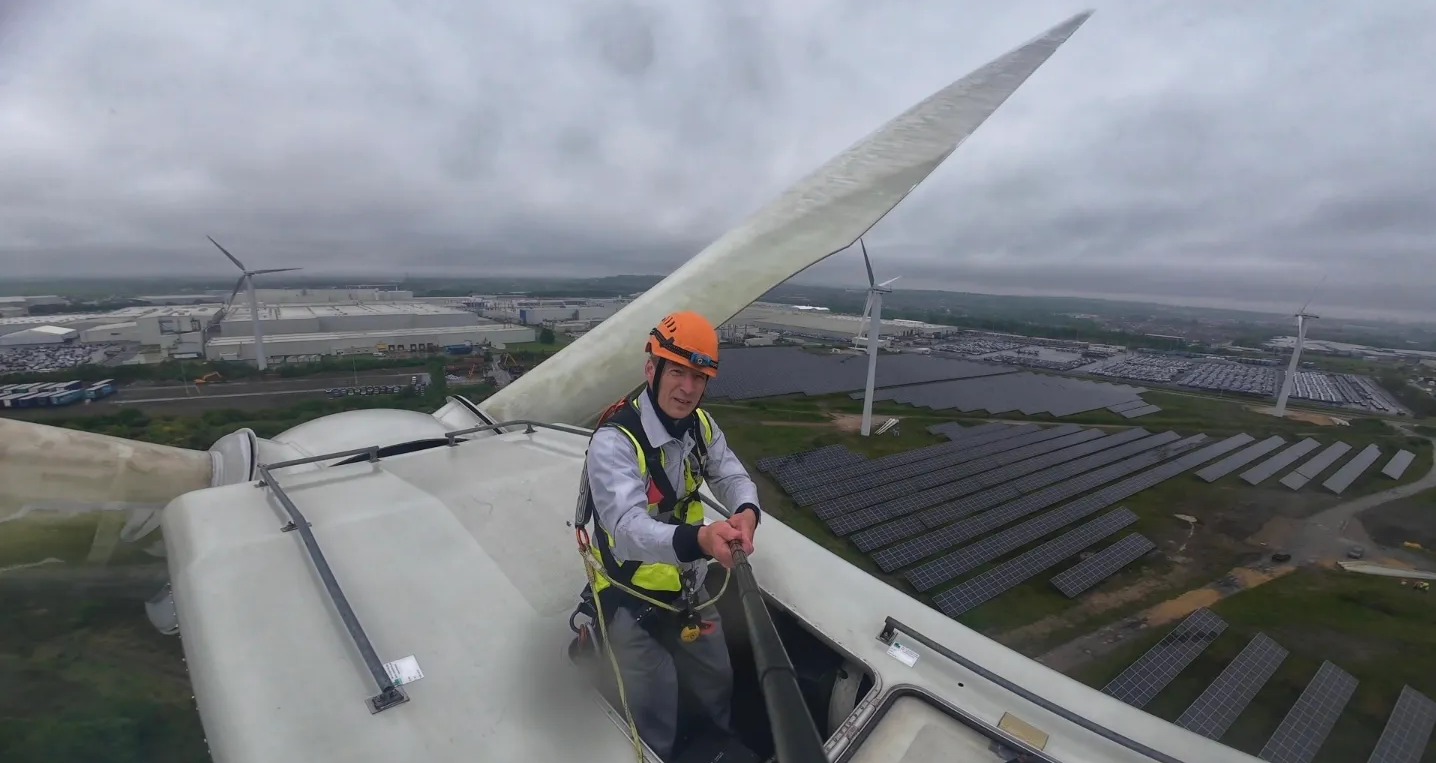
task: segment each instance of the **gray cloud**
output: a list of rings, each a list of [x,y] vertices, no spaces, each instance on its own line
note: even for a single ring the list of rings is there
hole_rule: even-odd
[[[255,0],[228,4],[8,3],[0,20],[0,266],[10,274],[225,274],[204,234],[259,262],[302,265],[311,271],[594,275],[669,271],[823,161],[928,93],[1086,6],[1053,0],[974,7],[852,0],[736,0],[679,4],[645,0],[530,0],[524,3]],[[1436,109],[1421,51],[1436,49],[1436,10],[1417,3],[1356,6],[1331,0],[1186,5],[1098,1],[1094,18],[923,186],[874,230],[868,243],[881,270],[923,287],[1033,293],[1111,295],[1289,310],[1310,296],[1332,314],[1436,314],[1432,243],[1436,241]],[[800,279],[858,284],[863,272],[855,255],[843,254],[800,275]]]

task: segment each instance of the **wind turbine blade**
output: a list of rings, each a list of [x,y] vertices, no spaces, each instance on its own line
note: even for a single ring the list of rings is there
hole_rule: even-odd
[[[254,271],[250,271],[250,275],[257,275],[293,271],[301,270],[303,268],[296,267],[291,268],[281,268],[263,269]]]
[[[233,306],[233,301],[239,290],[244,286],[248,274],[242,274],[237,281],[234,288],[225,304],[232,309]]]
[[[875,277],[870,263],[870,259],[866,249],[864,240],[859,237],[859,243],[861,247],[863,257],[869,283],[870,287],[875,284]]]
[[[11,419],[0,419],[0,522],[25,510],[50,508],[80,510],[120,506],[161,508],[183,493],[212,486],[213,468],[210,453],[141,442],[127,439]]]
[[[873,304],[874,294],[869,292],[862,315],[859,322],[857,332],[854,336],[862,336],[868,321]]]
[[[878,283],[878,287],[887,287],[901,278],[901,276],[897,276],[879,284]]]
[[[637,299],[531,371],[488,398],[482,406],[490,416],[505,419],[531,418],[582,425],[594,422],[604,406],[643,383],[644,337],[665,314],[680,309],[697,311],[718,326],[788,278],[854,243],[926,178],[1090,17],[1090,11],[1077,15],[926,98],[834,158],[694,257]]]
[[[206,237],[231,261],[242,271],[247,271],[247,268],[234,256],[230,253],[221,245],[211,237],[207,235]]]

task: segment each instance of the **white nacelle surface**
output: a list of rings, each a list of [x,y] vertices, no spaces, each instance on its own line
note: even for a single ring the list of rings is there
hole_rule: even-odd
[[[283,489],[305,515],[337,579],[382,662],[414,656],[425,677],[403,687],[411,701],[372,715],[364,701],[377,691],[296,533],[280,531],[289,518],[271,490],[248,483],[196,491],[175,500],[163,514],[181,635],[209,744],[217,763],[422,760],[431,763],[487,761],[633,760],[625,726],[567,659],[568,619],[585,579],[570,526],[586,437],[541,428],[532,433],[512,432],[367,463],[274,472]],[[897,692],[920,691],[972,722],[994,728],[1008,712],[1048,734],[1045,754],[1070,763],[1107,763],[1148,760],[898,634],[918,660],[911,666],[893,657],[879,636],[889,615],[959,654],[1098,724],[1183,760],[1248,761],[1255,759],[1136,710],[990,641],[862,571],[768,515],[757,532],[753,571],[773,599],[875,677],[876,685],[830,744],[844,747],[874,719],[880,731],[863,737],[863,761],[929,761],[917,743],[934,723],[944,723],[943,738],[976,737],[953,717],[914,710],[909,699],[894,705],[893,714],[874,718],[874,709]]]

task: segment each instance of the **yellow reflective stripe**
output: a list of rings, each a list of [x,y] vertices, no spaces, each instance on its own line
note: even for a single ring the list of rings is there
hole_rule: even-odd
[[[701,424],[702,431],[705,444],[711,445],[713,441],[713,436],[712,425],[707,413],[702,408],[695,409]]]
[[[614,427],[626,435],[634,445],[641,477],[648,475],[646,460],[642,447],[636,436],[623,426],[617,424],[613,424]]]
[[[656,591],[677,591],[681,589],[680,573],[676,566],[664,563],[644,563],[637,569],[632,579],[634,586],[638,588]]]

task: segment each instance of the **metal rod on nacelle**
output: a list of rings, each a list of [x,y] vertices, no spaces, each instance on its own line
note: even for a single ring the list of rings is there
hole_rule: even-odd
[[[732,570],[738,585],[739,595],[748,625],[759,683],[768,713],[775,751],[775,758],[778,763],[828,763],[822,740],[809,713],[792,665],[769,613],[746,555],[735,541],[730,546],[734,562]]]

